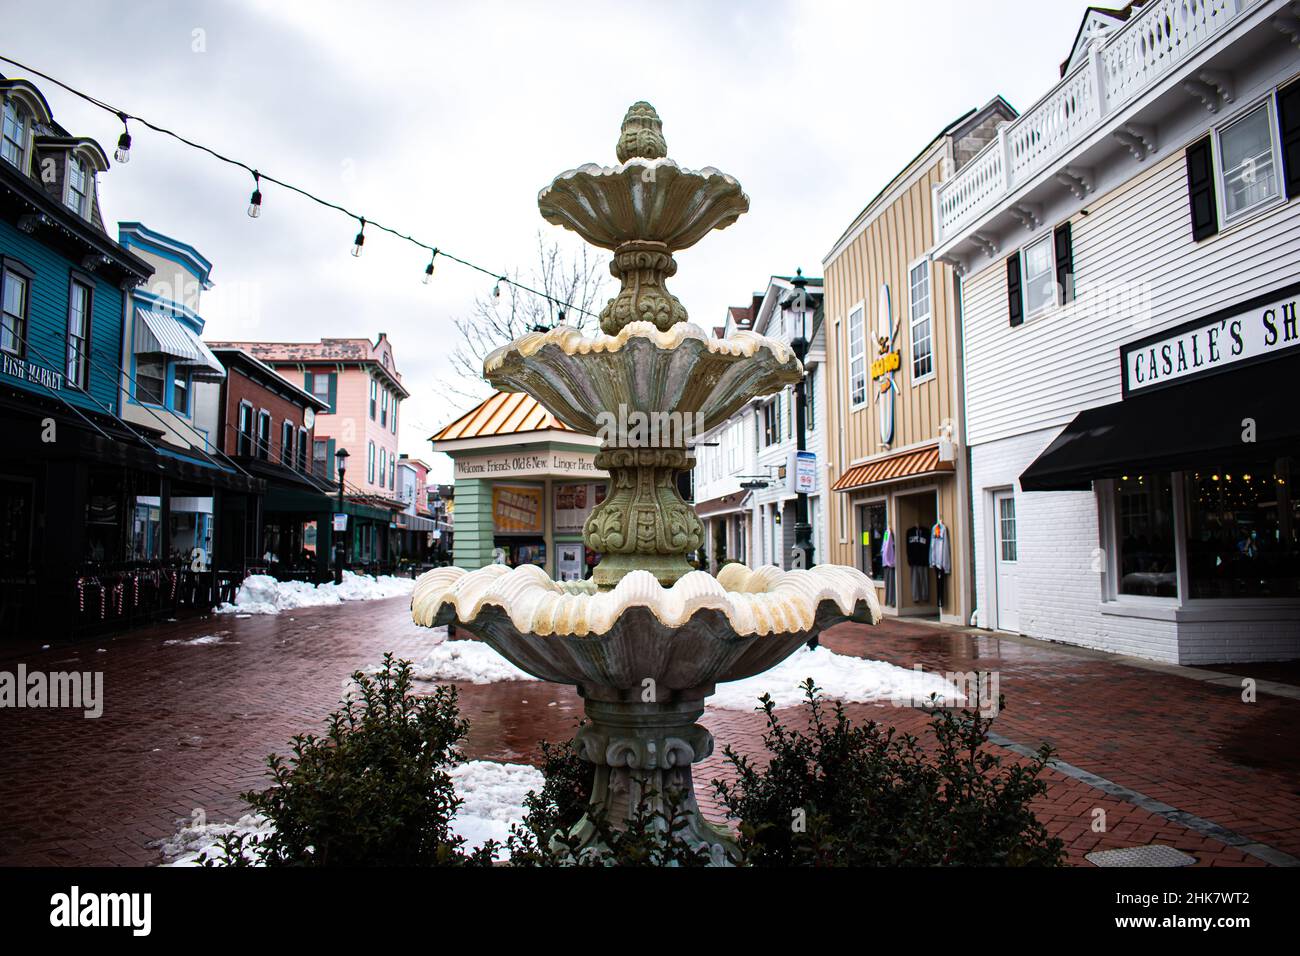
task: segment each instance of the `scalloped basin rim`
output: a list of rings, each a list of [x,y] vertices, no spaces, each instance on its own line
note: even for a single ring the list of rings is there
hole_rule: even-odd
[[[486,605],[501,609],[517,632],[564,638],[598,636],[609,632],[630,607],[644,607],[666,628],[684,628],[700,611],[713,610],[724,616],[732,633],[740,637],[810,632],[827,602],[832,602],[843,618],[858,619],[860,603],[868,609],[864,623],[878,624],[881,614],[873,582],[857,569],[831,565],[786,572],[771,566],[754,570],[730,564],[715,578],[701,571],[690,572],[666,589],[647,570],[632,571],[612,591],[594,592],[586,583],[566,584],[551,581],[539,567],[527,565],[512,569],[502,565],[493,565],[470,572],[455,567],[430,570],[419,578],[412,596],[412,619],[417,625],[431,627],[454,619],[463,624],[473,623]]]
[[[745,330],[738,331],[725,339],[711,336],[693,322],[680,322],[663,331],[649,321],[636,321],[628,324],[615,335],[603,333],[587,336],[573,326],[561,324],[545,332],[529,333],[493,350],[484,360],[485,376],[499,369],[512,353],[524,358],[532,356],[548,345],[554,345],[567,355],[619,352],[634,339],[648,341],[663,352],[675,350],[688,340],[700,342],[710,353],[749,358],[766,349],[780,365],[799,364],[790,347],[782,341]]]

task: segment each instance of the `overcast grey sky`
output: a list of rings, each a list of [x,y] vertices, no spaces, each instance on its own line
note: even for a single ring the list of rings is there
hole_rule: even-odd
[[[679,272],[671,286],[699,325],[719,324],[725,305],[742,303],[774,273],[821,274],[820,259],[864,204],[950,120],[1000,93],[1022,110],[1054,85],[1086,6],[1073,0],[930,0],[926,2],[563,2],[191,2],[71,0],[53,19],[47,2],[8,0],[0,51],[156,122],[496,271],[532,266],[537,230],[576,242],[537,214],[536,195],[556,174],[589,161],[612,165],[619,124],[629,103],[646,98],[660,111],[671,156],[686,167],[714,166],[737,177],[751,198],[751,213],[678,256]],[[143,129],[135,129],[131,163],[102,175],[100,190],[106,222],[135,219],[193,245],[213,262],[215,287],[204,302],[208,338],[296,340],[389,333],[410,399],[404,407],[401,450],[431,460],[426,437],[469,403],[445,390],[453,320],[491,287],[491,279],[443,261],[431,286],[420,284],[427,257],[410,244],[368,231],[364,257],[349,257],[355,223],[269,185],[260,220],[245,216],[252,177]],[[93,135],[111,155],[120,127],[116,119],[38,79],[59,121],[75,135]]]

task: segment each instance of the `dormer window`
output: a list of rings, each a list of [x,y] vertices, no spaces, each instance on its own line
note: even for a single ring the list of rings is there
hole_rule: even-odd
[[[66,205],[80,217],[86,218],[88,209],[89,186],[90,178],[85,162],[80,158],[74,155],[70,155],[67,164],[66,188],[64,200]]]
[[[4,101],[2,132],[0,140],[0,157],[25,173],[27,169],[26,162],[26,150],[30,125],[30,116],[22,106],[11,98]]]

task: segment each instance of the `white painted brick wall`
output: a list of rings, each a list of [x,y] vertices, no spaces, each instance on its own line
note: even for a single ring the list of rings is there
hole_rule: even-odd
[[[981,625],[991,624],[994,593],[989,581],[994,557],[990,537],[991,491],[1012,488],[1015,494],[1018,541],[1017,582],[1020,631],[1028,636],[1157,660],[1187,664],[1286,659],[1300,656],[1300,619],[1243,620],[1235,609],[1225,606],[1222,620],[1178,623],[1102,613],[1103,576],[1093,570],[1093,550],[1099,547],[1098,501],[1094,492],[1023,492],[1017,478],[1060,432],[1053,428],[971,447],[976,555],[976,591]]]

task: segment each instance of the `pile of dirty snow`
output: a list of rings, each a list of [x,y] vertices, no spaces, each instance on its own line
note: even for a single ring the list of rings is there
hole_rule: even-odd
[[[462,848],[466,852],[481,847],[489,838],[504,843],[512,824],[521,822],[524,814],[524,798],[530,790],[540,791],[544,782],[541,772],[533,766],[477,760],[459,765],[449,771],[458,795],[464,802],[451,822],[451,831],[466,840]],[[270,834],[274,828],[264,816],[249,813],[233,823],[194,823],[181,829],[161,845],[165,866],[184,867],[198,866],[198,857],[204,853],[219,864],[225,858],[217,839],[226,834],[241,832],[255,839]],[[256,862],[256,857],[246,850],[245,857],[251,862]]]
[[[927,700],[932,692],[951,703],[962,699],[956,688],[940,676],[907,669],[890,663],[837,654],[825,647],[809,649],[805,645],[780,664],[764,673],[738,681],[718,684],[715,694],[706,700],[709,706],[725,709],[750,710],[758,706],[758,698],[765,693],[770,694],[778,708],[796,706],[804,701],[804,692],[800,685],[810,676],[821,690],[821,696],[846,702],[903,701]]]
[[[423,661],[412,666],[412,674],[415,679],[427,681],[466,681],[478,684],[486,684],[507,681],[535,681],[537,678],[519,669],[487,644],[477,640],[447,640],[435,646]]]
[[[215,613],[262,614],[277,614],[285,610],[338,604],[344,601],[373,600],[408,595],[412,592],[415,583],[413,579],[384,575],[376,577],[356,574],[345,569],[341,586],[329,581],[318,585],[300,581],[280,581],[269,575],[249,575],[241,584],[234,603],[221,604]]]

